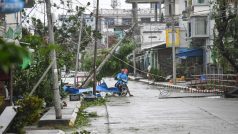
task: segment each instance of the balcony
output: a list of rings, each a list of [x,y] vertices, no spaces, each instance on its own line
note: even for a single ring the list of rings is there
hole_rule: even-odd
[[[193,6],[206,6],[210,4],[209,1],[210,0],[193,0],[192,3]]]
[[[209,28],[208,23],[208,17],[206,16],[195,16],[191,17],[191,18],[189,26],[189,34],[191,37],[192,38],[205,38],[209,37],[208,30],[209,30],[208,26]]]
[[[99,16],[104,17],[111,17],[126,18],[132,18],[132,10],[126,9],[100,9],[99,12]],[[155,10],[153,9],[138,9],[138,16],[139,18],[144,16],[145,17],[154,17]],[[158,13],[159,15],[159,11],[158,9]],[[94,12],[95,14],[95,9]]]

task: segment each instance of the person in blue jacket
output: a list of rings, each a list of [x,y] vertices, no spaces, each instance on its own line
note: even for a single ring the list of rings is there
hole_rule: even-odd
[[[124,83],[123,82],[127,84],[128,82],[128,70],[126,69],[122,69],[120,74],[119,72],[117,75],[117,80],[118,80],[115,86],[121,90],[120,84]],[[130,93],[129,88],[127,88],[129,96],[134,96]]]
[[[121,76],[124,72],[124,69],[121,69],[121,72],[119,73],[115,76],[115,80],[117,80],[116,85],[115,83],[115,87],[120,87],[118,86],[122,83]]]

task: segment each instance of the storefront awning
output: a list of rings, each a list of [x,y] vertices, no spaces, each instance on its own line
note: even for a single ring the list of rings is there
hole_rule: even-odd
[[[178,57],[199,57],[203,56],[203,49],[199,48],[200,49],[194,49],[184,48],[180,48],[179,51],[180,52],[175,55]]]

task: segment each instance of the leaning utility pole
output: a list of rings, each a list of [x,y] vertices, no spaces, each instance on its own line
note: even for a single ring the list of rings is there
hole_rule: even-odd
[[[173,0],[171,0],[172,8],[172,16],[171,14],[172,18],[172,51],[173,65],[173,83],[175,86],[176,82],[176,59],[175,52],[176,54],[175,41],[175,33],[176,35],[175,26],[175,21],[174,17],[175,11],[175,1]]]
[[[54,96],[54,103],[56,119],[62,119],[62,115],[60,103],[59,84],[58,86],[58,74],[56,58],[56,53],[54,49],[51,51],[50,58],[53,63],[52,68],[53,90]],[[51,10],[51,5],[50,0],[45,0],[46,4],[46,10],[47,14],[48,26],[49,42],[47,43],[51,44],[54,44],[54,39],[53,26]]]
[[[83,21],[83,12],[81,15],[80,23],[79,36],[78,40],[79,39],[78,41],[77,50],[76,62],[75,71],[74,86],[75,87],[77,87],[77,74],[79,66],[79,60],[81,55],[80,52],[81,38],[82,33]]]
[[[119,45],[121,45],[124,39],[128,36],[130,36],[131,32],[134,28],[135,24],[134,24],[123,37],[115,46],[113,46],[111,50],[108,54],[96,69],[96,74],[98,74],[101,70],[103,66],[104,66],[107,61],[109,61],[109,60],[112,56],[114,52],[115,52]],[[84,89],[87,85],[88,86],[89,83],[93,77],[93,75],[91,72],[87,79],[83,84],[82,86]]]
[[[136,2],[133,2],[132,4],[132,8],[133,22],[135,25],[134,31],[133,34],[136,44],[137,42],[139,32],[138,27],[138,13],[137,15],[138,6]],[[133,73],[134,77],[136,77],[136,55],[137,45],[136,47],[133,51],[133,70],[134,68]]]
[[[96,95],[96,87],[97,83],[96,76],[96,64],[97,50],[97,44],[98,38],[97,40],[98,25],[98,19],[99,5],[99,0],[97,0],[96,15],[96,20],[95,29],[95,33],[94,37],[95,39],[94,54],[93,66],[94,72],[94,83],[93,90],[93,94]]]

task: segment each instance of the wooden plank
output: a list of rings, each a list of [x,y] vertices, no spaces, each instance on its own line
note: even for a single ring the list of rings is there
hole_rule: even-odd
[[[15,111],[13,106],[7,106],[4,110],[0,116],[0,132],[1,134],[6,132],[7,130],[7,129],[14,118],[16,116],[17,112]]]

